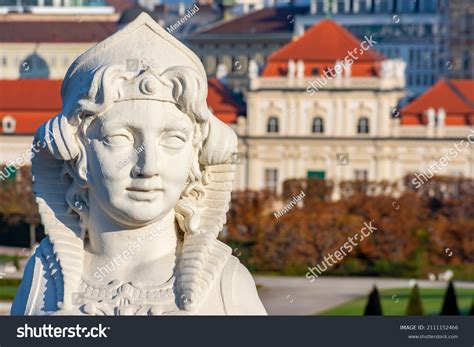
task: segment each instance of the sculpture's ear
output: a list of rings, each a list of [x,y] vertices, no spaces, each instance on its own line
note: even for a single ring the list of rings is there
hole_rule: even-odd
[[[83,146],[77,136],[75,128],[69,124],[68,119],[63,114],[59,114],[43,125],[38,131],[38,137],[43,139],[44,143],[43,146],[47,146],[48,150],[56,159],[65,161],[66,164],[69,168],[68,172],[79,185],[83,187],[87,186],[87,170],[86,159],[84,153],[85,148],[79,149]]]

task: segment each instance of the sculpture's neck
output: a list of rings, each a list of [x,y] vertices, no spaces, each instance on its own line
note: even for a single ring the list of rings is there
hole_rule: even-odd
[[[161,253],[166,254],[175,250],[177,237],[174,219],[174,211],[172,210],[161,220],[145,226],[133,228],[124,228],[119,225],[107,220],[103,215],[100,221],[95,221],[93,217],[94,213],[91,213],[91,217],[89,231],[89,252],[96,254],[100,254],[112,256],[116,255],[119,250],[123,248],[127,248],[135,242],[139,243],[142,247],[140,248],[146,248],[153,245],[158,245],[158,247],[151,247],[154,253]]]
[[[135,280],[145,279],[157,282],[164,282],[172,276],[176,259],[176,251],[178,242],[177,231],[174,219],[174,212],[173,210],[161,220],[150,225],[133,229],[120,230],[112,225],[105,226],[104,223],[96,223],[90,220],[93,229],[89,229],[89,242],[85,245],[86,255],[86,266],[91,272],[88,277],[95,275],[97,269],[101,270],[109,264],[108,271],[104,270],[99,273],[104,276],[105,284],[110,280],[118,279],[125,282]],[[101,225],[106,231],[99,229]]]

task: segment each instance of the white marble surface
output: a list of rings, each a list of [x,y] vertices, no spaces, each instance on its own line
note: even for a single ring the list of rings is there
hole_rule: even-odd
[[[143,13],[127,26],[79,56],[69,69],[64,79],[61,92],[63,104],[62,112],[41,126],[35,136],[35,151],[32,159],[33,187],[47,236],[36,249],[25,269],[23,280],[12,306],[12,315],[82,315],[249,314],[267,314],[258,296],[252,276],[232,253],[231,248],[216,239],[224,224],[236,169],[232,158],[237,149],[237,137],[232,129],[213,115],[206,104],[207,84],[204,68],[196,55],[163,29],[149,16]]]

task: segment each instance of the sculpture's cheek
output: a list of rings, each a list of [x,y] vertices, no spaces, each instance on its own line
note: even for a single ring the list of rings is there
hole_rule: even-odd
[[[177,198],[179,198],[184,188],[186,182],[190,174],[193,157],[193,149],[191,143],[187,143],[186,146],[177,153],[171,153],[165,149],[161,158],[161,165],[163,169],[159,171],[164,185],[169,191],[175,193],[172,195],[178,195]],[[177,201],[176,196],[173,200]]]

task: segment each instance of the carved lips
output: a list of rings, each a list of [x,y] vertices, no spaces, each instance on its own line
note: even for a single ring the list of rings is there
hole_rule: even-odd
[[[157,184],[153,182],[143,181],[135,181],[131,186],[126,188],[130,197],[134,200],[154,200],[159,194],[163,192],[162,186]]]

